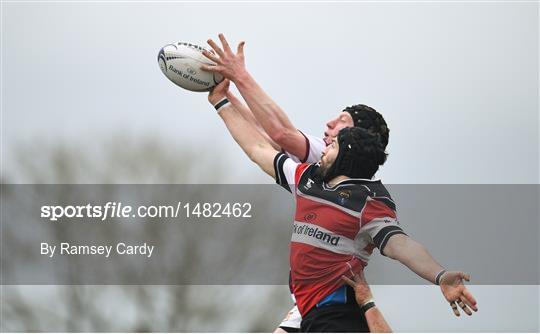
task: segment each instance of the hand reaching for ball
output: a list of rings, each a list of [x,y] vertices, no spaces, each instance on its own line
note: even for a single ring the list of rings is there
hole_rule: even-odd
[[[206,57],[217,64],[215,66],[207,65],[200,66],[203,70],[220,74],[236,83],[237,80],[246,75],[245,61],[244,56],[244,46],[245,42],[240,42],[237,48],[236,54],[233,52],[223,34],[219,34],[219,38],[222,44],[222,48],[217,45],[212,39],[208,39],[208,43],[216,53],[205,50],[201,53]]]
[[[215,105],[224,98],[226,97],[227,93],[229,90],[230,82],[228,79],[224,79],[224,80],[212,89],[209,93],[208,97],[208,101],[213,105]]]

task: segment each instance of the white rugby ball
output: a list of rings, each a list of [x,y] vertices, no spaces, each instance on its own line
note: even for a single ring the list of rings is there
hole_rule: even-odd
[[[219,74],[200,70],[200,65],[216,65],[202,54],[203,47],[189,43],[181,42],[173,44],[169,44],[165,46],[159,51],[158,58],[158,63],[163,74],[175,84],[185,89],[192,91],[201,92],[208,91],[222,81],[223,77]]]

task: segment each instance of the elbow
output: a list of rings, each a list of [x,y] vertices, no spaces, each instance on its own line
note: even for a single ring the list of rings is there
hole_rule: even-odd
[[[248,157],[251,161],[256,162],[256,156],[255,149],[253,148],[248,148],[250,149],[246,149],[245,152]]]
[[[392,248],[393,247],[386,246],[381,253],[385,256],[391,259],[395,260],[399,260],[398,255]]]
[[[247,156],[248,156],[250,160],[256,163],[258,162],[259,152],[265,148],[267,146],[266,143],[261,141],[262,142],[257,142],[247,148],[246,148],[245,152]]]

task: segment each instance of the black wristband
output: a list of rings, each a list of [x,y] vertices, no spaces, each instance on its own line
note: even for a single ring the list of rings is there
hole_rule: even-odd
[[[447,272],[446,270],[442,270],[436,275],[435,279],[435,283],[436,285],[440,285],[440,280],[443,275]]]
[[[371,301],[367,303],[362,306],[361,305],[361,310],[364,315],[369,309],[374,307],[376,306],[374,302],[372,301]]]
[[[224,106],[229,103],[229,100],[226,98],[223,99],[214,106],[217,111]]]

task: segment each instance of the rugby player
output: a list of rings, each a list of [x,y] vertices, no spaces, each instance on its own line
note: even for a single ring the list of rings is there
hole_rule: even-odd
[[[335,140],[330,148],[326,148],[320,165],[296,164],[285,155],[276,155],[276,170],[271,170],[268,165],[268,153],[278,153],[275,149],[257,129],[248,127],[249,123],[229,105],[220,112],[231,133],[248,155],[268,173],[278,177],[278,182],[290,191],[299,187],[295,182],[300,182],[300,179],[291,178],[291,170],[301,169],[300,176],[309,170],[307,174],[312,176],[304,186],[309,189],[313,186],[323,192],[333,191],[332,183],[340,178],[334,186],[348,188],[361,183],[365,189],[377,188],[380,199],[375,199],[374,193],[365,194],[362,203],[384,217],[369,216],[370,220],[365,222],[367,227],[364,236],[373,241],[374,245],[368,243],[358,252],[348,250],[353,259],[346,262],[352,274],[362,268],[370,254],[373,246],[378,246],[382,254],[400,261],[422,277],[433,282],[443,282],[441,289],[446,299],[451,302],[454,313],[459,316],[456,301],[467,314],[471,314],[469,307],[476,311],[475,301],[463,284],[463,279],[468,280],[468,275],[460,272],[445,272],[431,257],[423,247],[406,236],[397,223],[392,200],[380,182],[369,180],[385,158],[383,141],[380,136],[361,129],[341,131],[339,141]],[[258,102],[264,108],[269,98],[256,84],[249,94],[245,94],[238,83],[248,76],[243,65],[243,42],[239,45],[238,54],[234,55],[221,35],[224,50],[219,49],[214,43],[210,43],[218,54],[219,58],[206,53],[208,57],[217,62],[217,66],[206,69],[218,72],[235,82],[255,115]],[[293,286],[297,299],[300,295],[302,301],[299,305],[300,312],[311,317],[311,323],[305,319],[301,326],[317,331],[317,326],[313,327],[313,311],[320,308],[320,302],[313,304],[315,299],[327,300],[329,296],[346,295],[347,291],[330,280],[327,285],[317,285],[314,289],[315,294],[306,292],[306,279],[293,273]],[[346,144],[351,152],[361,153],[370,142],[381,150],[376,160],[356,159],[354,154],[340,158],[336,148],[341,145]],[[341,236],[316,229],[317,234],[333,246],[338,245]],[[256,146],[242,140],[245,136],[237,129],[245,129],[254,138],[261,139]],[[342,191],[333,192],[342,195],[339,199],[332,198],[336,205],[346,200],[352,195]],[[333,161],[340,161],[349,167],[346,168],[336,167]],[[291,265],[302,266],[291,254]],[[250,94],[260,98],[255,100],[254,106],[250,105]],[[295,241],[295,234],[291,245],[306,243],[305,241]],[[362,180],[354,179],[356,173],[362,174]],[[304,229],[306,221],[298,229],[312,231],[309,227]],[[324,291],[331,292],[328,296],[320,295]],[[374,236],[366,231],[378,231]],[[237,127],[236,123],[242,123],[243,127]],[[296,186],[292,190],[289,183]],[[325,250],[335,254],[335,250]],[[388,196],[380,197],[381,193]],[[336,171],[344,172],[338,175]],[[329,180],[328,175],[334,176]],[[355,331],[361,327],[354,327]],[[327,175],[330,170],[334,171]],[[362,224],[360,230],[364,228]]]
[[[267,131],[257,119],[253,112],[229,91],[220,93],[216,90],[213,95],[213,101],[224,101],[225,96],[232,103],[233,107],[241,113],[276,149],[281,150],[296,162],[302,162],[315,163],[320,160],[321,154],[328,141],[331,142],[337,135],[340,130],[346,127],[359,126],[371,132],[380,134],[385,149],[388,142],[389,134],[389,130],[383,117],[373,108],[363,105],[354,105],[346,108],[333,119],[329,120],[326,124],[326,128],[324,132],[324,139],[319,138],[311,135],[306,135],[299,130],[294,129],[286,132],[297,134],[288,136],[280,136],[278,131],[272,132],[271,128]],[[295,304],[276,329],[275,333],[286,332],[298,332],[300,328],[302,318]],[[373,310],[368,313],[366,317],[369,325],[371,319],[374,324],[386,324],[380,312]],[[301,149],[301,154],[296,153],[303,158],[298,158],[298,156],[281,148],[282,146],[297,148]],[[292,126],[286,115],[284,113],[279,117],[274,117],[283,121],[282,127]],[[372,330],[370,325],[370,330],[374,332],[385,332],[389,329],[385,327]],[[268,117],[273,117],[274,114],[263,114],[258,117],[265,119]],[[291,296],[294,303],[294,295],[292,295],[292,287],[290,287],[291,291]],[[263,124],[273,123],[263,120]],[[373,315],[376,315],[374,319],[369,318]],[[283,113],[279,110],[276,110],[277,113]],[[295,141],[298,143],[288,144]]]
[[[252,82],[247,82],[241,92],[245,96],[252,96],[254,92],[258,97],[263,97],[258,104],[251,104],[252,110],[244,104],[229,91],[226,96],[236,109],[259,130],[262,135],[277,149],[281,150],[296,162],[302,162],[315,163],[319,161],[324,147],[334,139],[339,131],[346,127],[358,126],[380,135],[385,148],[388,142],[389,130],[383,117],[372,108],[361,104],[347,107],[334,118],[328,121],[322,138],[306,134],[295,127],[281,108],[268,97],[248,75],[247,78]],[[288,313],[276,330],[277,332],[294,331],[300,328],[301,317],[295,305]],[[210,45],[218,51],[217,45],[213,41],[209,40]],[[220,39],[226,43],[225,38],[220,34]],[[254,86],[257,89],[253,92],[250,88]],[[260,104],[266,108],[259,108]],[[221,102],[227,102],[223,98]]]
[[[243,117],[247,120],[271,143],[274,148],[281,150],[296,162],[302,162],[315,163],[319,161],[323,150],[327,142],[331,142],[337,135],[340,130],[346,127],[358,126],[364,128],[373,133],[378,133],[381,137],[385,149],[388,142],[389,130],[383,117],[373,108],[363,105],[354,105],[346,108],[336,117],[328,121],[324,133],[324,138],[320,138],[310,135],[306,135],[299,130],[285,130],[289,133],[292,133],[297,135],[282,136],[276,131],[272,132],[272,128],[268,128],[268,124],[273,122],[264,120],[269,117],[273,117],[274,114],[263,114],[258,116],[263,119],[263,124],[267,124],[267,128],[263,127],[251,110],[247,107],[230,91],[218,93],[217,89],[212,96],[212,100],[219,102],[223,102],[230,101],[235,109],[241,113]],[[301,318],[298,308],[294,305],[276,329],[275,332],[298,332],[300,328]],[[292,126],[286,115],[279,108],[275,111],[283,115],[275,118],[283,121],[282,127]],[[283,149],[284,145],[285,147],[300,148],[301,154],[296,155]],[[388,329],[385,328],[374,330],[374,332],[383,332]],[[387,323],[382,319],[377,319],[376,323]],[[292,295],[292,287],[290,287],[292,299],[294,303],[294,295]],[[370,311],[369,315],[374,314],[378,314],[374,311]],[[281,125],[275,125],[274,129]],[[296,141],[297,143],[289,144]]]

